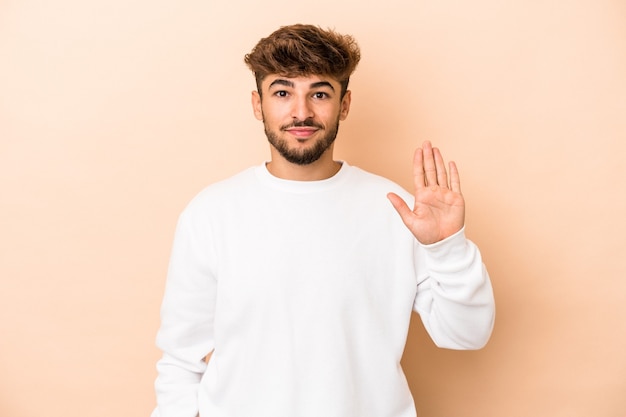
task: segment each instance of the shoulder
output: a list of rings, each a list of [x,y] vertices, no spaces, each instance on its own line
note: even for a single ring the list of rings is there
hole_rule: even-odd
[[[372,173],[356,166],[348,166],[350,175],[349,175],[351,186],[361,188],[365,191],[370,192],[378,192],[387,194],[387,193],[392,192],[399,195],[408,202],[413,199],[413,196],[405,189],[394,181],[380,175]]]
[[[192,215],[196,213],[205,213],[217,210],[227,202],[231,203],[238,198],[246,194],[246,190],[255,188],[257,181],[254,171],[255,167],[251,167],[240,172],[234,175],[211,184],[207,186],[195,195],[189,202],[183,211],[183,215]]]

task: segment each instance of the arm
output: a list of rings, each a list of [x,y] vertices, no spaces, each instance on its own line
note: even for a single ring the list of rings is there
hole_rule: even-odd
[[[164,353],[157,365],[158,376],[155,383],[157,406],[151,417],[195,417],[198,412],[197,394],[200,380],[206,368],[205,356],[213,350],[213,321],[216,286],[207,259],[207,234],[203,232],[203,228],[194,221],[190,212],[186,211],[182,214],[177,227],[169,268],[166,288],[161,309],[161,325],[157,337],[157,345]]]
[[[423,271],[418,271],[419,281],[417,294],[413,309],[418,312],[425,327],[435,344],[439,347],[453,349],[481,349],[487,342],[492,332],[495,315],[495,305],[490,280],[479,251],[475,244],[467,240],[463,229],[443,241],[430,245],[417,245],[418,265],[423,265]]]
[[[419,281],[415,307],[431,337],[438,346],[457,349],[476,349],[484,346],[492,331],[495,312],[495,305],[490,281],[477,247],[465,238],[464,231],[465,202],[461,192],[459,173],[453,161],[449,165],[449,177],[440,151],[427,142],[416,150],[413,162],[415,194],[413,211],[408,207],[404,200],[392,192],[388,197],[408,228],[417,239],[418,264],[424,268],[425,273],[418,271]]]

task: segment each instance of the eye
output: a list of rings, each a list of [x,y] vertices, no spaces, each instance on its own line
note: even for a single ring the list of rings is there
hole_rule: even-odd
[[[313,94],[313,97],[317,99],[324,99],[330,97],[328,96],[330,95],[325,92],[317,92]]]
[[[287,91],[283,90],[279,90],[274,93],[275,96],[280,97],[287,97],[288,95]]]

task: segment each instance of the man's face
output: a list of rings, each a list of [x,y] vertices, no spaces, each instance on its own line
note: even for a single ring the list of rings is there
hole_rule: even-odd
[[[281,157],[294,164],[305,165],[315,162],[326,152],[330,150],[337,134],[339,122],[347,117],[350,104],[350,91],[341,98],[341,84],[331,77],[313,76],[290,78],[277,75],[269,75],[261,82],[262,98],[256,90],[252,95],[252,101],[255,117],[263,122],[267,139]]]

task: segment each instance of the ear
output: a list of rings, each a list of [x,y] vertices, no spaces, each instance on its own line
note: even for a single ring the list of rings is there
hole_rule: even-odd
[[[347,90],[342,99],[341,104],[340,116],[339,117],[341,121],[345,120],[347,117],[349,112],[351,101],[351,91]]]
[[[251,101],[254,115],[257,120],[262,121],[263,121],[263,115],[261,103],[261,99],[260,94],[256,91],[252,91],[251,97]]]

